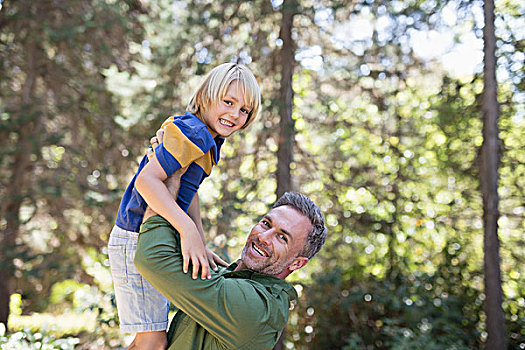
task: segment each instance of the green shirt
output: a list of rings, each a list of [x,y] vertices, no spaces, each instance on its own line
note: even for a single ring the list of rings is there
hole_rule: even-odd
[[[168,332],[169,350],[220,349],[272,349],[286,324],[288,318],[290,302],[297,298],[297,293],[291,284],[278,278],[248,270],[233,271],[235,264],[212,273],[211,280],[192,279],[191,270],[186,274],[182,272],[183,261],[180,246],[180,235],[166,220],[159,216],[155,216],[146,220],[141,227],[134,263],[139,271],[154,287],[171,301],[179,310],[173,319]]]

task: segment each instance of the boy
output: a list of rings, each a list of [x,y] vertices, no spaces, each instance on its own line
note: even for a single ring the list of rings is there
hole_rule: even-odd
[[[188,272],[191,260],[192,266],[192,277],[196,279],[201,268],[201,279],[211,278],[209,267],[216,268],[216,263],[227,264],[205,246],[197,190],[203,179],[209,175],[213,166],[218,163],[220,148],[226,137],[251,124],[257,116],[260,104],[259,86],[250,70],[244,66],[227,62],[213,69],[191,98],[184,115],[169,118],[162,125],[164,132],[162,142],[155,150],[155,156],[150,159],[144,157],[137,172],[126,190],[120,205],[115,226],[112,231],[108,245],[108,251],[120,322],[120,329],[125,332],[138,333],[128,349],[165,349],[167,343],[165,330],[168,324],[169,301],[152,287],[137,271],[133,263],[139,231],[147,206],[164,218],[181,234],[181,245],[183,256],[183,272]],[[165,181],[174,174],[180,178],[178,192],[168,188]]]

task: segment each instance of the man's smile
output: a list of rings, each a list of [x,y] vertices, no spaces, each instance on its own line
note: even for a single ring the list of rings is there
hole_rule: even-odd
[[[252,250],[259,255],[263,257],[267,257],[269,256],[267,252],[260,248],[255,245],[256,244],[252,242]]]

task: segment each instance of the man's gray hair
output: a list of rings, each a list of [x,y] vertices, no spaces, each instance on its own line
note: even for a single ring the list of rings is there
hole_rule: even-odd
[[[273,208],[286,205],[293,207],[309,219],[313,227],[309,233],[304,247],[298,256],[306,257],[309,259],[319,252],[325,241],[327,236],[327,229],[325,225],[324,217],[319,207],[308,197],[302,194],[295,192],[287,192],[282,196],[281,196],[273,206]]]

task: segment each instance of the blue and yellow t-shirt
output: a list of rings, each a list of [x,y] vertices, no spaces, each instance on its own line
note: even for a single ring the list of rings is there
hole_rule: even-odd
[[[180,187],[176,202],[186,213],[193,198],[204,178],[210,175],[213,166],[218,163],[220,152],[224,139],[218,136],[214,139],[205,124],[200,119],[190,112],[186,112],[183,116],[170,117],[162,125],[165,131],[163,141],[155,150],[156,156],[168,177],[178,170],[189,165],[181,179]],[[135,175],[126,189],[118,210],[116,225],[124,230],[139,232],[147,204],[135,188],[135,180],[148,161],[148,156],[144,156]]]

